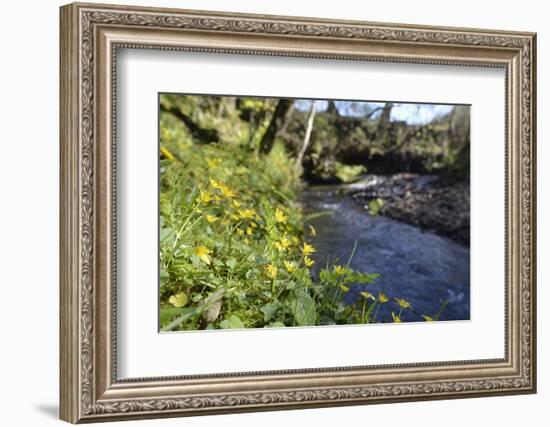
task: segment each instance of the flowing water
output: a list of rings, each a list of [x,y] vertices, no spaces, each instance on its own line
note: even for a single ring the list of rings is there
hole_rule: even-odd
[[[390,296],[404,298],[412,304],[415,312],[404,312],[401,318],[405,321],[421,320],[420,314],[435,315],[446,300],[447,304],[441,314],[440,320],[465,320],[470,318],[470,249],[451,240],[383,216],[372,216],[349,196],[340,193],[338,186],[307,187],[302,196],[305,213],[324,212],[328,214],[314,218],[309,221],[318,231],[314,241],[316,248],[316,269],[337,258],[340,264],[346,264],[356,240],[357,246],[349,267],[359,271],[381,274],[376,285],[366,285],[370,292],[380,290]],[[346,297],[348,303],[352,303],[365,285],[353,285]],[[395,305],[385,304],[386,310],[380,312],[384,320],[391,318],[390,308],[397,312]]]

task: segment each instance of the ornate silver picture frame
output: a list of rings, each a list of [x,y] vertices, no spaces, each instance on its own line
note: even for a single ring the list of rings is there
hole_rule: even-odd
[[[530,393],[536,392],[536,127],[536,35],[531,33],[329,20],[76,3],[61,7],[60,120],[61,151],[60,258],[60,418],[72,423],[299,408]],[[293,57],[323,60],[378,61],[398,63],[502,68],[505,73],[505,166],[505,230],[505,275],[504,357],[497,359],[336,367],[165,377],[121,379],[117,376],[116,285],[117,250],[116,217],[116,117],[117,51],[124,48]]]

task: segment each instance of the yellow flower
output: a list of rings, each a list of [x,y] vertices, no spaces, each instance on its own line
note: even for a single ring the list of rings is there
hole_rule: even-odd
[[[220,160],[218,159],[206,159],[207,164],[210,169],[215,168],[220,162]]]
[[[285,250],[289,247],[291,243],[289,239],[285,236],[283,236],[279,241],[274,244],[276,248],[280,251],[284,251]]]
[[[247,226],[246,233],[248,235],[252,235],[253,233],[253,232],[252,228],[248,227]]]
[[[395,300],[401,308],[405,309],[407,308],[411,308],[411,304],[407,301],[405,299],[395,298]]]
[[[238,228],[237,227],[236,231],[239,236],[243,236],[244,235],[244,231],[242,229]]]
[[[286,269],[288,273],[291,273],[295,271],[296,267],[294,263],[285,260],[284,263]]]
[[[311,259],[307,256],[305,256],[304,259],[304,263],[306,267],[310,267],[315,263],[314,260]]]
[[[275,279],[278,271],[277,267],[271,264],[269,264],[265,266],[265,273],[267,277],[271,279]]]
[[[376,299],[370,292],[366,291],[361,291],[360,294],[362,296],[366,299],[372,299],[374,301]]]
[[[238,197],[238,194],[230,188],[225,185],[221,185],[223,186],[220,188],[220,192],[221,190],[223,196],[227,198],[233,198]]]
[[[347,293],[349,291],[349,287],[343,284],[341,284],[339,285],[341,290],[345,293]]]
[[[206,216],[207,221],[210,223],[216,222],[216,221],[220,219],[214,215],[210,215],[210,214]]]
[[[426,322],[431,322],[435,320],[431,317],[426,315],[422,315],[422,316]]]
[[[288,218],[281,209],[277,208],[275,212],[275,218],[276,222],[282,223],[286,222]]]
[[[245,219],[250,219],[254,218],[255,214],[255,211],[252,209],[243,209],[245,210],[240,210],[238,211],[240,218]]]
[[[200,190],[199,199],[202,203],[206,204],[208,203],[214,199],[212,194],[208,191],[206,191]]]
[[[283,236],[280,240],[280,242],[281,246],[285,249],[289,247],[291,243],[289,239],[285,236]]]
[[[381,303],[385,303],[389,301],[389,300],[388,296],[383,293],[384,292],[379,292],[378,295],[378,299]]]
[[[219,182],[216,180],[212,178],[209,179],[211,185],[213,188],[221,190],[221,189],[224,185],[224,184]]]
[[[296,236],[291,236],[291,241],[293,245],[299,245],[300,241]]]
[[[394,323],[400,323],[402,322],[399,316],[397,315],[392,311],[392,316]]]
[[[175,158],[171,152],[166,148],[164,147],[160,147],[160,153],[163,154],[166,158],[167,159],[171,161],[175,160]]]
[[[232,203],[235,208],[239,208],[241,205],[241,203],[236,200],[233,200]]]
[[[311,236],[315,237],[316,235],[316,230],[312,225],[308,225]]]
[[[204,246],[200,246],[196,247],[194,251],[195,255],[201,259],[204,262],[209,265],[211,263],[211,259],[209,255],[210,251],[209,249]]]
[[[339,276],[344,275],[346,273],[346,269],[343,267],[339,265],[335,265],[337,266],[334,266],[334,273]]]
[[[302,254],[305,256],[307,256],[315,252],[316,252],[316,250],[313,246],[308,244],[304,242],[302,249]]]
[[[251,222],[250,225],[252,228],[257,228],[258,226],[255,222]]]

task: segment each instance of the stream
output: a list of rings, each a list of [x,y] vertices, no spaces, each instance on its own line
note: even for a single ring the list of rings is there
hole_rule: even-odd
[[[339,191],[340,186],[308,186],[301,195],[305,214],[324,212],[328,214],[312,218],[309,222],[318,231],[312,242],[316,246],[314,276],[329,259],[345,266],[357,240],[356,251],[350,263],[352,269],[369,273],[381,274],[374,285],[354,285],[346,295],[346,302],[353,303],[361,290],[367,289],[374,294],[379,290],[391,297],[403,298],[410,302],[415,312],[405,310],[402,315],[402,321],[422,321],[421,314],[432,316],[438,312],[446,300],[447,304],[438,320],[466,320],[470,318],[470,249],[449,239],[408,224],[402,223],[380,215],[372,216],[349,196]],[[383,304],[380,314],[383,321],[391,321],[390,309],[397,311],[396,304]]]

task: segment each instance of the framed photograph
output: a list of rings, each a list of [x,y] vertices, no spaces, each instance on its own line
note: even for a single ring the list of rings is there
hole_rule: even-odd
[[[222,413],[530,393],[536,392],[536,236],[535,128],[536,36],[530,33],[88,4],[70,4],[61,8],[61,51],[60,118],[61,151],[60,326],[61,418],[72,423]]]

